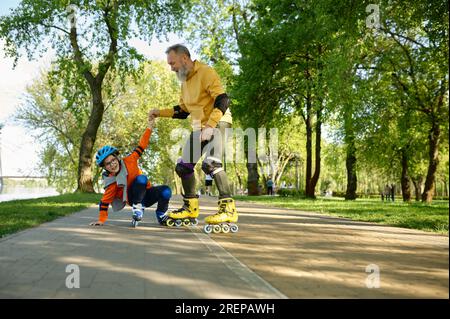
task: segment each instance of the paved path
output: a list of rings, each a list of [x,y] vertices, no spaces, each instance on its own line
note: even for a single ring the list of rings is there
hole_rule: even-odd
[[[240,213],[240,231],[236,234],[203,234],[200,227],[166,228],[156,224],[153,212],[147,211],[143,221],[137,229],[129,228],[131,211],[110,214],[108,225],[97,229],[87,225],[97,217],[97,208],[92,208],[16,234],[0,240],[0,298],[274,298],[449,298],[449,237],[417,231],[359,222],[285,209],[272,208],[240,202],[238,206]],[[80,273],[80,288],[67,289],[66,280],[71,273],[65,270],[70,264],[78,265]],[[208,197],[201,197],[201,226],[204,216],[216,210],[216,201]],[[368,276],[373,279],[374,274],[366,273],[367,265],[379,269],[380,287],[369,289],[366,285]],[[181,204],[177,196],[171,204],[174,208]]]

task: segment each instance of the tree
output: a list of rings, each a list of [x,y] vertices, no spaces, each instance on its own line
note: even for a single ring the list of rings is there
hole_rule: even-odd
[[[315,198],[315,189],[320,177],[322,126],[333,111],[333,107],[330,103],[330,88],[333,84],[326,76],[331,68],[341,67],[341,65],[331,65],[339,49],[339,44],[336,40],[340,35],[341,23],[352,10],[347,10],[346,5],[337,5],[328,1],[315,2],[305,1],[278,1],[263,0],[254,2],[253,9],[255,18],[251,26],[247,27],[240,35],[240,52],[242,56],[239,60],[240,73],[236,82],[236,97],[244,101],[240,104],[246,108],[257,106],[262,110],[265,118],[271,118],[279,109],[281,115],[285,109],[293,109],[303,118],[306,132],[306,196]]]
[[[265,143],[265,148],[264,153],[267,155],[257,159],[257,163],[260,169],[258,175],[262,178],[265,186],[269,177],[272,179],[276,186],[280,186],[282,178],[286,172],[289,164],[304,157],[305,156],[304,145],[305,136],[301,129],[297,129],[302,125],[300,117],[289,114],[282,117],[278,118],[274,125],[276,128],[278,142],[275,144]],[[271,137],[266,131],[266,139]],[[271,149],[271,146],[277,146],[276,150]],[[294,130],[291,128],[297,128]]]
[[[381,17],[380,26],[370,26],[367,3],[358,1],[338,3],[334,1],[281,1],[265,0],[249,1],[225,0],[217,1],[203,0],[198,2],[198,9],[192,17],[191,31],[194,38],[206,40],[200,46],[202,54],[213,63],[233,68],[237,75],[229,77],[234,101],[233,113],[244,127],[258,127],[278,124],[280,119],[294,111],[304,119],[306,135],[306,170],[305,179],[308,196],[313,197],[321,171],[321,129],[325,122],[337,130],[337,146],[345,145],[347,176],[346,199],[355,199],[358,182],[357,173],[362,176],[364,190],[374,190],[376,184],[400,182],[404,201],[411,200],[411,180],[416,190],[420,188],[420,180],[427,181],[422,195],[430,200],[439,170],[439,158],[444,154],[448,133],[448,18],[448,1],[417,1],[406,6],[404,1],[395,0],[380,4]],[[249,193],[256,192],[260,173],[256,165],[248,163]],[[424,170],[424,158],[428,163]]]
[[[368,64],[374,71],[370,80],[377,84],[379,78],[390,82],[391,87],[395,88],[405,111],[414,114],[410,116],[418,116],[427,132],[424,137],[427,141],[428,165],[422,197],[422,201],[429,203],[433,198],[437,171],[439,163],[439,150],[443,142],[448,136],[442,132],[448,132],[448,3],[437,1],[419,1],[405,8],[402,1],[394,1],[385,8],[384,18],[378,32],[373,33],[370,39],[373,44],[371,59]],[[416,125],[416,129],[421,130]]]
[[[252,106],[244,106],[235,94],[233,90],[236,75],[233,70],[237,68],[237,60],[240,56],[243,43],[240,36],[249,26],[254,14],[251,1],[243,0],[222,0],[218,1],[206,0],[200,0],[194,6],[191,14],[188,20],[187,34],[193,43],[198,43],[198,50],[202,58],[211,63],[218,72],[225,87],[232,97],[233,101],[230,107],[233,115],[233,126],[257,129],[260,126],[254,121],[249,119],[239,111]],[[247,186],[249,195],[259,195],[259,181],[258,164],[248,160],[248,152],[246,152]],[[234,164],[234,171],[240,185],[242,184],[242,179],[238,170],[238,165]]]
[[[6,40],[6,55],[15,58],[15,64],[24,51],[31,60],[46,50],[49,44],[56,52],[56,67],[53,73],[53,80],[58,79],[60,74],[65,87],[71,86],[77,88],[77,94],[89,93],[91,100],[89,119],[82,135],[78,159],[78,190],[84,192],[94,192],[91,170],[93,150],[98,130],[103,118],[105,107],[103,96],[110,89],[105,85],[107,76],[124,78],[125,74],[136,72],[136,63],[144,59],[127,41],[134,35],[149,41],[153,34],[160,35],[171,30],[179,28],[185,2],[173,0],[137,1],[116,0],[84,1],[23,0],[17,8],[11,11],[10,15],[0,17],[0,38]],[[73,96],[65,95],[65,99],[73,102]],[[73,103],[68,104],[74,107],[80,107]]]
[[[47,176],[49,184],[56,186],[58,191],[72,190],[76,189],[77,183],[77,153],[79,149],[81,141],[80,131],[85,127],[89,117],[88,109],[83,107],[77,112],[72,108],[68,106],[67,100],[64,99],[62,86],[51,82],[47,74],[42,73],[40,77],[36,79],[34,83],[27,87],[27,93],[25,103],[17,110],[15,118],[26,125],[24,126],[29,128],[31,133],[43,146],[43,150],[40,156],[40,171]],[[83,106],[85,104],[89,103],[89,98],[84,95],[84,102],[82,98],[77,98],[77,105]],[[70,93],[77,95],[76,89],[74,87]]]
[[[63,89],[69,89],[60,84],[56,84],[50,81],[49,72],[41,75],[29,88],[26,101],[16,113],[16,119],[24,123],[38,140],[44,145],[44,149],[40,157],[42,173],[46,174],[50,184],[55,185],[59,191],[74,191],[77,187],[77,152],[81,143],[80,131],[86,124],[89,119],[89,113],[87,108],[80,108],[79,112],[68,106],[68,101],[64,99]],[[120,90],[121,82],[118,78],[114,83],[108,83],[114,94],[104,94],[105,112],[104,120],[100,126],[95,145],[95,150],[104,145],[115,145],[124,157],[134,149],[146,125],[147,112],[150,107],[166,107],[174,104],[178,101],[179,93],[179,84],[173,73],[166,68],[165,62],[142,63],[142,74],[137,82],[131,75],[123,79],[126,90]],[[157,121],[148,150],[144,153],[140,162],[141,167],[153,183],[170,185],[174,186],[172,175],[165,172],[173,170],[175,164],[171,154],[171,131],[177,127],[187,127],[188,123],[177,123],[177,121]],[[101,189],[100,177],[102,170],[95,165],[92,171],[94,188]],[[85,103],[89,103],[89,97],[85,96]],[[83,105],[83,101],[79,100],[76,105]],[[74,87],[72,94],[77,94]]]

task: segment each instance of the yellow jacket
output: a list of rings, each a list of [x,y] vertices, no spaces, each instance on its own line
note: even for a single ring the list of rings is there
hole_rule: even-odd
[[[214,128],[224,115],[220,109],[214,107],[215,98],[219,95],[225,93],[218,75],[216,71],[211,67],[196,60],[194,60],[194,69],[190,72],[186,81],[181,84],[181,94],[179,102],[180,108],[184,111],[190,113],[191,119],[194,129],[198,129],[203,128],[206,124]],[[174,108],[160,110],[160,117],[172,117],[174,114]]]
[[[232,115],[230,109],[231,108],[228,108],[220,120],[222,123],[222,121],[224,122],[228,122],[226,123],[232,124]]]

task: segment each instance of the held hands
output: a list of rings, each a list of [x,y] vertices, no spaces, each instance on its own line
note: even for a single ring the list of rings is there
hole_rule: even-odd
[[[201,135],[200,139],[202,143],[204,141],[209,141],[213,135],[214,133],[214,128],[213,128],[209,126],[205,126],[201,131]]]
[[[160,114],[159,110],[157,109],[152,109],[154,110],[150,110],[148,114],[148,128],[152,129],[153,128],[155,124],[155,120]]]
[[[149,111],[148,115],[149,119],[151,118],[155,118],[160,116],[160,112],[159,109],[153,109]]]
[[[153,128],[155,124],[155,117],[150,117],[149,115],[148,120],[148,127],[149,129],[153,129]]]

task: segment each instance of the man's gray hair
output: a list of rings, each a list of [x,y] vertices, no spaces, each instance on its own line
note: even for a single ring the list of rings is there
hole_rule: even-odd
[[[176,44],[171,46],[164,52],[167,54],[168,54],[172,51],[179,55],[180,54],[185,54],[190,58],[191,56],[189,51],[186,46],[185,46],[181,44]]]

